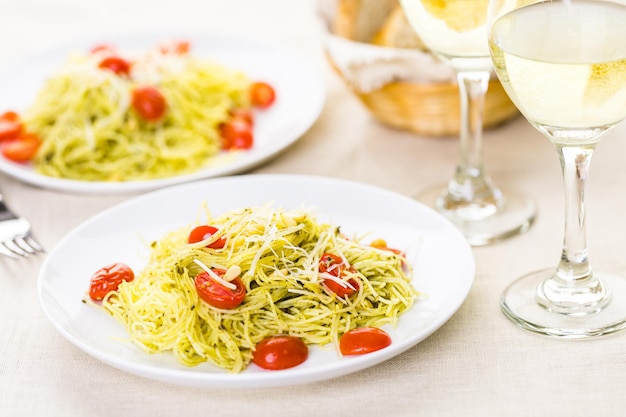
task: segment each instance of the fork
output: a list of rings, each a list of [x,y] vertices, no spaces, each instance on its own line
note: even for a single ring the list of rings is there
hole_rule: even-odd
[[[44,252],[42,246],[32,237],[30,232],[31,228],[30,224],[26,219],[16,216],[6,205],[3,200],[2,194],[0,194],[0,254],[13,258],[27,257],[35,254],[39,252]]]

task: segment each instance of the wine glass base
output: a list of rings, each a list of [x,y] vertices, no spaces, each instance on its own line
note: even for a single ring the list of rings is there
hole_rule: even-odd
[[[437,202],[446,191],[446,185],[430,188],[416,197],[417,199],[435,209],[453,223],[461,231],[471,246],[483,246],[518,235],[527,231],[534,222],[536,215],[536,207],[532,200],[513,191],[505,189],[501,190],[503,197],[503,203],[497,207],[493,205],[489,207],[482,206],[478,208],[473,204],[459,205],[452,210],[442,209]]]
[[[549,311],[537,303],[537,287],[545,280],[554,275],[554,269],[547,269],[528,274],[515,281],[504,290],[500,302],[503,313],[518,326],[526,330],[545,335],[573,339],[579,339],[606,335],[626,329],[626,279],[619,276],[594,273],[594,275],[604,283],[610,292],[612,298],[601,310],[587,314],[575,315],[569,315]]]

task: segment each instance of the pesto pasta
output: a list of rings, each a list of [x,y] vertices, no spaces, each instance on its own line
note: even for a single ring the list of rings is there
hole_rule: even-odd
[[[85,181],[120,181],[156,179],[194,172],[205,166],[221,149],[218,125],[227,119],[229,110],[249,106],[247,91],[250,82],[244,74],[187,54],[164,54],[151,51],[133,58],[129,73],[121,76],[110,70],[99,68],[98,63],[103,57],[97,53],[72,55],[62,67],[46,81],[32,106],[24,112],[23,119],[28,130],[37,134],[42,140],[42,144],[33,162],[37,172],[49,176]],[[166,100],[167,108],[163,118],[156,122],[144,120],[133,110],[131,92],[135,87],[143,85],[156,86]]]
[[[307,344],[337,344],[340,336],[351,329],[364,326],[379,327],[386,324],[395,325],[400,315],[412,306],[418,294],[410,282],[411,271],[403,257],[391,251],[360,243],[358,239],[344,237],[338,227],[319,221],[307,210],[283,210],[265,206],[244,208],[215,217],[208,215],[207,223],[217,227],[218,231],[211,239],[225,239],[225,245],[217,250],[209,248],[206,241],[187,243],[191,226],[167,233],[163,238],[152,243],[149,262],[133,281],[121,283],[118,290],[109,293],[103,300],[102,307],[125,326],[131,341],[150,353],[171,351],[180,363],[191,366],[207,361],[232,372],[241,372],[249,363],[256,345],[264,338],[276,335],[288,335],[300,338]],[[203,271],[201,265],[224,269],[237,265],[246,289],[245,301],[236,308],[224,309],[213,307],[200,299],[194,285],[194,277]],[[340,297],[325,287],[323,276],[318,270],[323,253],[332,253],[346,260],[355,270],[358,290],[350,296]]]

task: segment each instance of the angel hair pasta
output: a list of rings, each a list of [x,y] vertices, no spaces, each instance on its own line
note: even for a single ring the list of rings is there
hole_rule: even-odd
[[[233,372],[239,372],[249,364],[256,345],[264,338],[275,335],[288,335],[300,338],[307,344],[337,344],[341,334],[357,327],[395,325],[400,315],[414,304],[417,294],[410,281],[410,269],[403,256],[386,249],[359,243],[360,239],[344,237],[338,227],[317,221],[312,214],[304,210],[286,210],[267,207],[248,207],[215,217],[209,216],[208,223],[217,229],[213,235],[195,243],[188,243],[191,226],[167,233],[161,240],[152,243],[150,261],[133,281],[125,282],[104,298],[102,307],[125,326],[131,341],[150,353],[172,351],[180,363],[191,366],[207,361]],[[213,307],[199,297],[193,282],[206,268],[237,269],[246,291],[244,302],[234,308],[226,309]],[[351,265],[353,294],[340,296],[329,289],[325,282],[331,274],[319,272],[323,254],[333,254]]]
[[[186,51],[176,53],[154,50],[125,60],[111,56],[107,49],[85,54],[71,55],[65,64],[47,80],[32,106],[24,112],[23,118],[28,130],[36,133],[43,141],[33,163],[38,172],[48,176],[87,181],[120,181],[153,179],[193,172],[206,165],[208,161],[220,151],[219,124],[227,119],[230,110],[250,106],[246,90],[250,83],[245,75],[208,61],[199,59]],[[153,91],[135,110],[135,94],[139,87]]]

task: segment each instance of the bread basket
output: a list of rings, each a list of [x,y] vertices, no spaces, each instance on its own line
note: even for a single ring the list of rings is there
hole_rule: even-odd
[[[436,59],[423,46],[407,24],[397,0],[318,0],[318,11],[324,23],[326,55],[333,69],[370,112],[374,118],[391,127],[411,131],[421,135],[437,137],[458,135],[460,120],[460,102],[458,86],[453,71]],[[483,121],[485,129],[497,126],[518,115],[518,111],[508,97],[497,78],[492,77],[486,97]],[[366,24],[357,20],[368,19]],[[362,9],[370,7],[365,13]]]

